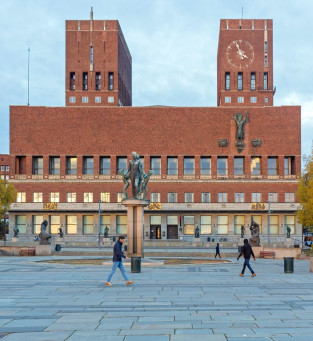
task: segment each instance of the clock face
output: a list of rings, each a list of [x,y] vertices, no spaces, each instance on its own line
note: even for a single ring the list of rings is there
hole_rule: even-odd
[[[253,47],[248,41],[242,40],[234,40],[227,48],[227,59],[230,64],[234,67],[239,69],[243,69],[246,68],[253,62],[254,58],[254,51]]]

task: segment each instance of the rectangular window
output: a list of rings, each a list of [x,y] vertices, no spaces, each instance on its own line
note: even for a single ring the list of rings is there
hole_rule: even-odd
[[[75,76],[75,72],[70,72],[70,90],[75,90],[76,86],[75,81],[76,81]]]
[[[195,173],[195,161],[194,157],[184,157],[184,175],[194,175]]]
[[[204,203],[210,203],[211,201],[211,197],[209,192],[204,192],[206,193],[201,193],[201,202]]]
[[[43,221],[43,217],[41,214],[40,216],[36,215],[34,216],[32,216],[33,229],[33,233],[38,235],[39,234],[41,233],[41,225]],[[48,230],[47,232],[49,232]]]
[[[161,158],[159,157],[151,157],[150,160],[150,168],[153,172],[153,175],[161,175]]]
[[[285,234],[287,234],[287,227],[289,227],[291,231],[290,230],[290,234],[295,234],[295,216],[291,215],[286,215],[284,218],[285,222],[284,220],[285,226]]]
[[[93,157],[83,157],[83,174],[88,175],[90,175],[94,173],[94,161]]]
[[[127,157],[117,157],[116,168],[117,166],[116,170],[116,174],[120,174],[119,173],[120,170],[124,170],[124,171],[128,169],[127,164]]]
[[[49,174],[52,175],[60,175],[60,157],[50,157],[49,160]]]
[[[278,194],[273,192],[272,193],[268,193],[268,200],[275,203],[278,202]]]
[[[68,192],[67,195],[67,202],[75,203],[76,201],[76,193],[74,192]]]
[[[26,202],[26,192],[18,192],[17,195],[17,202],[19,203]]]
[[[74,96],[70,96],[69,99],[69,103],[76,103],[76,97]]]
[[[244,203],[244,193],[242,192],[238,192],[236,193],[235,194],[235,202],[238,203]]]
[[[116,218],[116,232],[118,235],[122,235],[127,234],[127,216],[117,215]]]
[[[22,215],[17,215],[16,218],[16,226],[18,229],[20,234],[23,234],[27,232],[26,227],[26,216]]]
[[[177,201],[177,193],[168,193],[168,203],[176,203]]]
[[[114,97],[112,96],[108,96],[108,103],[114,103]]]
[[[225,90],[230,90],[230,74],[231,73],[227,72],[225,74]]]
[[[98,231],[94,225],[93,220],[94,220],[92,215],[84,215],[83,218],[83,234],[97,234],[98,232]]]
[[[268,58],[266,54],[264,57],[264,67],[268,67]]]
[[[250,88],[253,92],[256,88],[256,76],[255,72],[251,72],[250,79]]]
[[[250,97],[250,102],[253,103],[257,103],[257,97]]]
[[[267,53],[268,51],[268,44],[266,40],[264,43],[264,53]]]
[[[77,234],[77,216],[67,216],[66,218],[67,234]]]
[[[227,96],[225,98],[225,103],[231,103],[231,97]]]
[[[227,203],[228,201],[228,197],[227,193],[218,193],[218,202],[221,203]]]
[[[291,157],[285,157],[284,160],[284,175],[294,175],[295,173],[295,159],[292,155]]]
[[[209,157],[201,157],[200,162],[200,174],[203,175],[211,175],[211,158]]]
[[[94,50],[93,46],[90,46],[90,63],[92,64],[94,61]]]
[[[54,216],[50,216],[50,233],[53,234],[57,234],[59,233],[60,223],[60,216],[56,216],[52,215]]]
[[[193,203],[194,201],[194,193],[185,193],[185,203]]]
[[[118,194],[117,192],[117,201],[118,203],[122,202],[122,201],[124,198],[124,193],[123,192],[119,192]]]
[[[238,90],[243,90],[243,74],[244,73],[240,72],[238,74]]]
[[[3,165],[1,165],[1,172],[4,172],[5,170],[5,166]]]
[[[241,234],[241,226],[243,226],[244,228],[245,222],[245,216],[241,215],[235,215],[234,218],[234,234]]]
[[[85,97],[82,97],[82,103],[88,103],[89,100],[87,96],[83,96]]]
[[[176,157],[168,157],[167,160],[167,175],[177,175],[178,173],[178,158]]]
[[[114,83],[113,72],[109,72],[108,75],[108,80],[109,90],[113,90],[114,88]]]
[[[88,72],[83,72],[83,89],[81,90],[88,90]]]
[[[16,174],[26,174],[26,157],[24,156],[17,156],[16,159]]]
[[[42,193],[43,192],[33,192],[33,202],[36,203],[41,203],[43,202]]]
[[[184,234],[194,235],[195,231],[194,218],[194,216],[184,216]]]
[[[261,157],[251,157],[251,175],[253,176],[257,176],[261,175]]]
[[[264,90],[268,90],[268,74],[269,73],[265,72],[263,78],[263,88]]]
[[[66,174],[69,175],[77,175],[77,157],[66,157]]]
[[[95,103],[101,103],[101,96],[96,96],[95,99]]]
[[[234,160],[234,175],[244,175],[244,157],[235,157]]]
[[[100,175],[110,175],[111,167],[110,157],[108,156],[103,156],[101,157],[100,158]]]
[[[50,195],[50,202],[57,202],[57,204],[60,200],[59,199],[59,192],[51,192]]]
[[[217,223],[218,234],[228,234],[228,216],[218,216]]]
[[[211,216],[201,216],[200,219],[200,233],[203,234],[211,234],[212,232]]]
[[[38,175],[42,175],[43,173],[43,157],[39,156],[41,157],[34,156],[33,159],[33,173],[31,174]]]
[[[252,192],[252,197],[251,199],[253,203],[260,203],[261,201],[261,193],[255,193],[257,192],[253,193]]]
[[[159,203],[161,202],[160,197],[160,193],[151,193],[150,196],[150,201],[152,202]]]
[[[237,100],[238,103],[244,103],[244,97],[238,97]]]
[[[278,175],[278,158],[276,157],[268,157],[268,175]]]
[[[270,234],[274,234],[278,235],[279,233],[279,216],[271,215],[270,218]]]
[[[218,157],[217,162],[217,175],[227,175],[228,173],[228,161],[227,157]]]
[[[178,225],[178,216],[167,216],[167,225]]]
[[[294,203],[295,201],[295,194],[293,193],[285,193],[285,202],[288,203]]]
[[[110,193],[108,192],[104,192],[106,193],[101,193],[100,196],[101,202],[108,203],[110,202]]]
[[[100,72],[96,72],[95,80],[96,82],[95,81],[96,90],[101,90],[101,74]]]
[[[103,235],[107,226],[108,230],[109,229],[108,233],[110,233],[111,228],[110,230],[111,225],[110,224],[111,218],[112,217],[108,216],[101,215],[100,220],[101,227],[100,232]]]
[[[265,104],[268,104],[268,98],[266,96],[264,100]]]
[[[87,192],[89,193],[84,193],[84,203],[92,203],[93,201],[93,193],[91,192]]]
[[[9,172],[10,168],[9,166],[5,166],[6,173],[7,172]]]

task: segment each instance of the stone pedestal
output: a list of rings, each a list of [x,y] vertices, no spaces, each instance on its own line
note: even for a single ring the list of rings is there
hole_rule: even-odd
[[[149,205],[150,201],[146,200],[132,199],[122,200],[122,204],[127,207],[127,230],[128,248],[127,253],[128,257],[144,257],[143,246],[143,242],[144,234],[143,236],[144,222],[144,207]]]
[[[241,238],[240,236],[239,245],[243,246],[242,245],[244,244],[244,239],[246,238]]]
[[[18,243],[19,239],[18,237],[12,237],[12,242],[17,243]]]
[[[110,238],[103,237],[102,245],[107,246],[111,245],[111,243]]]
[[[285,238],[285,243],[286,247],[293,247],[294,246],[294,242],[292,238]]]

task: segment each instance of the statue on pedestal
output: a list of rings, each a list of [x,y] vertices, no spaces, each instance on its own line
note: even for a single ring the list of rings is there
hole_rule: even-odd
[[[245,228],[242,224],[241,226],[241,238],[244,238],[245,230]]]
[[[290,238],[291,229],[288,225],[286,228],[287,234],[287,238]]]
[[[198,226],[197,226],[195,230],[195,238],[199,238],[200,236],[200,230]]]
[[[62,228],[60,228],[58,229],[59,233],[59,237],[62,238],[64,237],[64,234]]]
[[[48,225],[48,221],[46,219],[42,222],[41,227],[41,233],[39,235],[40,239],[40,243],[41,245],[45,245],[49,244],[49,239],[52,237],[51,234],[46,231],[46,229]]]
[[[259,246],[260,244],[259,227],[259,225],[252,219],[250,228],[251,234],[251,238],[249,240],[249,244],[252,246]]]
[[[104,230],[104,238],[108,238],[108,235],[109,229],[107,225]]]
[[[18,238],[19,231],[18,227],[14,227],[16,228],[13,228],[14,236],[12,237],[17,238]]]

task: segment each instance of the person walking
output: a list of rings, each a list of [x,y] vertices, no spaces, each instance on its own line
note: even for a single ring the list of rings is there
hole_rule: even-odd
[[[220,254],[220,250],[219,243],[217,243],[216,247],[216,251],[215,258],[215,260],[218,254],[220,259],[221,258],[222,258]]]
[[[244,239],[244,244],[241,248],[241,251],[238,257],[237,256],[237,261],[243,254],[244,260],[243,268],[239,276],[243,277],[246,267],[251,271],[251,277],[255,277],[256,275],[252,268],[250,264],[250,260],[251,254],[255,262],[256,259],[254,253],[251,246],[248,241],[248,239]]]
[[[122,250],[122,246],[124,242],[125,237],[123,236],[119,236],[118,240],[115,244],[113,250],[113,264],[111,272],[108,277],[106,282],[106,286],[111,287],[113,286],[110,282],[111,279],[117,269],[118,268],[119,268],[126,282],[126,286],[133,284],[134,282],[135,281],[130,281],[127,276],[122,262],[122,258],[126,259],[130,259],[129,258],[125,256]]]

